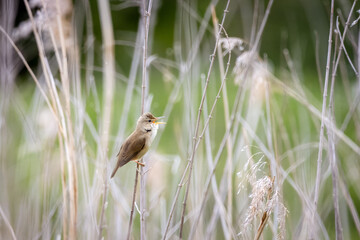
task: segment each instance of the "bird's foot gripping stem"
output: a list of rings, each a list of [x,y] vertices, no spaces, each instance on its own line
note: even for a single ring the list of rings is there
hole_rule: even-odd
[[[145,164],[140,162],[136,160],[132,160],[135,162],[139,165],[141,165],[143,168],[145,165]]]

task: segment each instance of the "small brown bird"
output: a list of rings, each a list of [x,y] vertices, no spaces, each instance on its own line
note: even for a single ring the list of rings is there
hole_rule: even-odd
[[[118,160],[116,165],[111,175],[111,179],[113,177],[118,169],[130,161],[134,161],[138,164],[144,166],[144,164],[137,161],[139,159],[141,159],[148,150],[157,133],[159,123],[160,124],[165,124],[165,122],[158,122],[156,121],[164,117],[155,117],[149,112],[145,113],[138,119],[136,128],[134,132],[128,137],[122,145],[119,152],[117,156]]]

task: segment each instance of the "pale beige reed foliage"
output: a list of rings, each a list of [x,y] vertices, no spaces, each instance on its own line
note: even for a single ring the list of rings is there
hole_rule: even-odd
[[[71,31],[72,33],[72,19],[73,5],[71,0],[30,0],[29,4],[32,9],[39,8],[35,15],[34,19],[36,26],[41,33],[43,38],[44,44],[46,50],[51,50],[55,47],[59,48],[61,47],[59,23],[60,25],[61,23],[64,36],[65,46],[69,47],[72,42]],[[15,42],[22,39],[29,37],[33,30],[31,19],[24,21],[12,32],[12,38]],[[56,46],[54,46],[51,42],[50,34],[53,34],[53,38]]]

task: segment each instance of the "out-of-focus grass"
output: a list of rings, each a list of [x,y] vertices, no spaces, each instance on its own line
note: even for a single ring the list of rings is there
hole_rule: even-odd
[[[307,69],[309,64],[304,59],[315,59],[314,54],[302,58],[296,47],[304,48],[303,43],[290,42],[290,53],[301,57],[293,61],[296,66],[289,70],[282,57],[280,62],[265,53],[276,50],[265,41],[263,59],[249,60],[248,64],[256,63],[252,74],[245,75],[241,99],[230,134],[231,139],[232,169],[228,174],[227,147],[223,151],[215,172],[199,223],[196,227],[195,239],[253,239],[261,222],[264,211],[270,214],[262,236],[267,240],[283,230],[279,226],[284,219],[286,232],[279,239],[308,239],[314,231],[319,239],[334,239],[336,235],[332,177],[329,158],[328,139],[326,131],[321,176],[320,194],[317,209],[319,216],[312,226],[310,221],[313,204],[321,120],[322,91],[314,69]],[[12,92],[0,91],[1,106],[0,127],[1,146],[0,204],[3,214],[0,219],[0,238],[11,239],[10,228],[5,223],[6,218],[18,239],[54,239],[69,234],[62,227],[67,220],[69,195],[64,198],[64,192],[70,192],[68,162],[64,162],[63,171],[61,161],[66,153],[60,127],[35,84],[16,75]],[[149,239],[158,239],[163,236],[176,190],[191,155],[195,123],[206,76],[209,69],[209,58],[214,42],[211,24],[207,24],[205,35],[198,48],[194,49],[201,26],[196,14],[204,15],[205,9],[190,11],[186,3],[178,2],[174,28],[158,32],[155,24],[155,37],[161,38],[168,33],[172,37],[163,41],[166,46],[155,45],[150,55],[153,59],[149,66],[149,93],[151,101],[151,112],[158,116],[163,114],[168,105],[173,107],[166,117],[167,124],[160,127],[159,133],[146,159],[148,170],[146,174],[146,234]],[[108,194],[104,209],[103,236],[107,239],[126,238],[135,174],[135,163],[130,163],[120,169],[113,180],[109,180],[106,193],[101,154],[105,153],[105,169],[110,172],[116,161],[116,155],[126,136],[131,133],[141,112],[141,77],[138,69],[129,114],[122,116],[129,80],[116,79],[112,107],[108,149],[101,149],[100,138],[104,107],[103,71],[91,73],[94,83],[86,78],[86,71],[101,64],[101,41],[97,38],[93,43],[95,59],[90,67],[81,59],[81,67],[74,70],[75,74],[70,77],[71,122],[73,128],[66,129],[74,134],[73,147],[77,169],[77,221],[76,230],[78,239],[98,239],[104,195]],[[184,233],[186,238],[191,232],[203,198],[207,181],[226,129],[223,100],[221,96],[209,125],[195,155],[192,177],[181,189],[167,238],[174,239],[178,236],[185,188],[189,184],[190,188],[185,215]],[[354,239],[359,235],[352,214],[360,212],[359,154],[338,136],[345,137],[359,149],[358,119],[359,111],[357,106],[345,132],[338,132],[335,138],[340,212],[344,239]],[[341,58],[343,66],[336,79],[334,102],[335,126],[339,129],[358,93],[358,83],[345,58]],[[219,67],[215,61],[200,120],[200,131],[204,126],[221,82]],[[133,47],[117,46],[115,56],[121,55],[115,70],[127,77],[133,58]],[[230,111],[234,108],[239,85],[234,83],[235,73],[227,75],[226,85]],[[252,6],[252,1],[247,1],[244,6],[232,5],[229,18],[224,27],[230,33],[238,29],[238,8]],[[51,65],[60,103],[64,108],[63,79],[56,69],[61,64],[52,59]],[[137,197],[132,237],[140,239],[139,197]],[[256,182],[268,176],[275,181],[272,189],[256,189]],[[115,38],[121,40],[134,40],[137,32],[115,31]],[[244,51],[233,51],[230,66],[231,73],[238,58]],[[113,25],[116,30],[122,18],[126,19],[128,14],[137,16],[137,11],[131,9]],[[193,62],[185,68],[187,56],[195,50],[197,54]],[[36,74],[46,90],[46,96],[50,96],[40,68]],[[122,136],[118,136],[121,119],[128,119]],[[92,15],[97,16],[98,12],[94,2],[90,2]],[[242,20],[250,24],[252,16],[242,13]],[[84,59],[93,53],[85,49],[80,55]],[[220,19],[224,2],[216,7]],[[280,214],[283,205],[288,210],[286,217]],[[258,205],[253,205],[255,197],[263,196]],[[174,49],[165,49],[170,38]],[[95,29],[102,25],[94,16]],[[274,66],[265,72],[262,64]],[[259,1],[262,14],[266,3]],[[168,22],[159,21],[159,26],[168,26]],[[45,56],[51,59],[54,53],[50,52]],[[354,37],[358,30],[351,28]],[[129,28],[134,29],[137,24],[133,23]],[[354,203],[353,213],[349,201]],[[166,11],[161,7],[159,15]],[[247,51],[253,43],[247,43]],[[74,85],[76,79],[81,86]],[[230,179],[232,187],[229,193]]]
[[[32,103],[36,101],[35,86],[28,84],[22,86],[13,93],[11,106],[6,116],[7,130],[11,135],[8,141],[8,159],[6,163],[7,172],[12,174],[8,176],[7,190],[12,219],[16,219],[21,216],[21,206],[27,210],[23,214],[33,216],[38,216],[38,221],[46,221],[40,216],[44,214],[54,214],[49,223],[52,229],[58,229],[53,234],[59,233],[60,202],[61,190],[59,181],[58,144],[56,139],[51,142],[41,142],[41,132],[52,126],[51,124],[39,127],[33,127],[38,124],[39,110],[32,107]],[[278,158],[282,167],[286,169],[298,164],[288,176],[292,178],[310,194],[315,177],[315,162],[317,155],[317,148],[319,121],[302,105],[290,97],[283,91],[274,88],[271,98],[272,115],[275,135],[273,140],[277,145]],[[157,173],[158,169],[150,170],[148,178],[152,178],[159,174],[167,178],[157,180],[163,188],[160,196],[171,199],[174,191],[171,187],[177,184],[178,180],[176,176],[184,167],[187,154],[180,154],[178,132],[188,130],[180,128],[184,115],[182,102],[184,98],[180,96],[175,104],[162,135],[158,147],[152,150],[152,154],[156,153],[163,155],[160,168],[163,173]],[[348,184],[349,190],[356,207],[359,208],[358,186],[353,178],[357,167],[346,164],[357,159],[344,144],[339,143],[338,150],[339,164],[343,169],[340,175]],[[285,180],[283,188],[283,196],[285,205],[289,211],[287,218],[287,228],[290,234],[295,234],[296,226],[302,214],[301,205],[303,200]],[[332,208],[331,192],[332,186],[329,177],[324,183],[321,191],[319,211],[323,213],[325,226],[331,237],[333,233],[333,213],[326,210]],[[159,79],[151,80],[150,89],[150,94],[154,94],[152,112],[159,115],[164,108],[169,95],[165,89],[173,83],[165,83]],[[129,163],[126,167],[119,169],[119,173],[115,180],[128,202],[132,188],[134,164]],[[219,146],[224,127],[222,103],[217,105],[214,118],[210,125],[212,135],[211,144],[215,146]],[[97,143],[86,126],[83,133],[87,144],[83,150],[88,155],[90,179],[94,175],[96,168],[96,153]],[[116,85],[114,109],[111,128],[112,133],[116,132],[121,111],[121,104],[117,104],[124,94],[124,83],[118,81]],[[99,95],[97,100],[91,95],[86,98],[86,112],[96,128],[99,118],[95,105],[101,98],[101,84],[98,88]],[[347,106],[344,102],[340,85],[335,97],[336,107],[336,117],[339,121],[345,118]],[[135,126],[139,103],[135,100],[131,107],[133,111],[130,115],[126,134],[130,133]],[[311,104],[319,107],[321,99],[315,90],[316,86],[312,83],[303,86],[313,94],[314,100]],[[205,160],[201,154],[196,158],[200,168],[195,168],[194,175],[206,176],[207,169],[202,169]],[[113,218],[117,213],[114,202],[110,197],[107,213],[107,218]],[[216,178],[222,177],[226,158],[224,154],[216,172]],[[281,157],[289,150],[299,148],[306,143],[310,145],[293,153],[294,160],[290,160],[288,156]],[[235,86],[230,77],[228,81],[228,89],[229,99],[234,96]],[[182,159],[174,173],[174,158],[167,159],[166,155],[178,155]],[[261,122],[257,133],[259,138],[266,142],[265,130]],[[209,201],[204,216],[211,217],[213,201]],[[110,149],[121,144],[115,141],[115,135],[110,133]],[[348,136],[355,140],[354,128],[351,123],[346,132]],[[160,210],[159,205],[151,211],[149,219],[158,214]],[[117,147],[109,159],[109,167],[114,163]],[[350,220],[349,231],[350,236],[356,235],[356,231],[351,230],[353,225]],[[234,203],[245,201],[234,194]],[[139,218],[136,214],[134,229],[138,229]],[[150,196],[154,195],[152,186],[148,186]],[[83,201],[80,187],[79,204]],[[135,93],[134,99],[140,98],[139,93]],[[287,141],[281,138],[283,134],[287,135]],[[236,165],[235,169],[241,170],[242,166]],[[234,175],[234,183],[240,180]],[[325,160],[324,169],[329,165]],[[262,170],[268,173],[267,166]],[[209,99],[213,98],[213,94],[209,94]],[[122,217],[126,220],[126,211]],[[110,223],[108,231],[112,232]],[[353,172],[349,175],[345,173],[349,171]],[[80,179],[79,186],[83,184]],[[97,83],[102,81],[98,78]],[[135,238],[138,233],[134,232]],[[215,148],[213,154],[217,153]]]

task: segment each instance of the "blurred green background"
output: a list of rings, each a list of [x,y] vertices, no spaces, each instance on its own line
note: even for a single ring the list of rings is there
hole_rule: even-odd
[[[250,181],[248,163],[265,162],[254,173],[256,180],[266,176],[277,176],[272,195],[278,190],[279,198],[263,234],[264,239],[270,239],[281,233],[279,209],[282,203],[288,211],[283,235],[279,235],[279,239],[308,239],[311,231],[316,231],[316,239],[334,239],[336,235],[333,190],[328,133],[326,128],[322,163],[320,194],[317,209],[318,217],[315,228],[308,220],[314,196],[321,118],[313,110],[321,115],[329,33],[330,1],[301,0],[297,1],[275,0],[261,38],[257,58],[248,63],[255,74],[248,73],[243,85],[236,84],[237,74],[235,70],[238,59],[253,46],[252,29],[258,30],[269,1],[232,0],[224,25],[227,35],[244,41],[244,50],[232,50],[226,85],[230,114],[234,106],[238,90],[242,88],[240,107],[234,113],[236,119],[231,134],[233,145],[222,154],[215,172],[215,181],[231,223],[225,223],[225,217],[216,212],[217,206],[213,184],[194,239],[253,239],[262,216],[257,214],[247,234],[241,235],[253,198],[254,184]],[[109,1],[114,41],[115,78],[109,128],[109,147],[103,151],[100,141],[104,116],[104,74],[108,63],[104,63],[103,25],[99,14],[101,1],[84,1],[70,1],[70,9],[61,20],[70,23],[70,45],[67,49],[71,103],[69,132],[73,133],[74,162],[77,167],[77,239],[94,239],[102,236],[106,239],[126,239],[136,165],[132,163],[120,169],[115,180],[107,181],[105,177],[115,164],[118,149],[125,138],[134,128],[141,111],[142,41],[136,42],[142,19],[141,11],[142,1]],[[149,168],[146,179],[147,228],[146,233],[149,240],[162,238],[177,187],[192,151],[192,140],[197,115],[215,41],[209,1],[180,1],[153,1],[149,32],[147,104],[155,115],[167,114],[166,126],[162,127],[147,160]],[[64,209],[71,200],[64,193],[69,193],[69,162],[64,161],[65,166],[61,166],[66,142],[59,135],[59,126],[26,68],[3,33],[1,33],[0,67],[1,85],[0,153],[1,157],[0,200],[0,238],[11,239],[13,231],[17,239],[37,239],[72,238],[64,227],[71,211]],[[341,132],[335,137],[340,215],[344,239],[357,239],[360,230],[357,223],[360,206],[359,169],[359,78],[343,54],[336,75],[333,110],[327,105],[327,110],[334,112],[335,125]],[[213,166],[208,162],[216,156],[226,129],[226,117],[224,113],[224,95],[220,96],[206,135],[195,156],[193,178],[182,187],[175,209],[169,239],[177,239],[186,184],[190,185],[190,197],[186,212],[188,219],[184,227],[186,239],[189,234],[205,190],[205,183]],[[12,37],[50,99],[51,95],[45,80],[36,41],[28,21],[28,14],[23,1],[1,1],[1,27]],[[41,39],[60,101],[65,110],[64,79],[59,70],[61,65],[54,52],[61,47],[48,44],[46,11],[41,4],[32,1],[34,16],[38,16],[37,29],[44,34]],[[201,116],[200,129],[204,126],[221,83],[221,71],[216,57],[206,94],[206,104]],[[349,57],[358,72],[358,24],[349,28],[344,43]],[[342,32],[353,2],[345,0],[335,1],[335,14]],[[140,216],[136,209],[132,237],[140,240]],[[214,1],[217,19],[221,20],[227,1]],[[205,33],[197,47],[197,42],[204,18]],[[134,87],[130,87],[133,66],[137,66]],[[339,49],[339,38],[334,34],[333,45],[332,51]],[[271,153],[277,165],[264,153],[267,148]],[[194,53],[194,60],[187,66],[186,60]],[[351,14],[351,23],[357,19],[358,12]],[[235,231],[235,235],[226,231],[226,224]],[[216,215],[215,226],[210,225],[210,219]],[[105,204],[104,223],[100,221]],[[348,116],[349,121],[345,128],[341,128]],[[228,162],[232,162],[231,173],[228,172]],[[255,28],[253,16],[257,5]],[[30,29],[28,34],[15,34]],[[140,60],[137,65],[133,61],[137,56]],[[228,55],[223,56],[225,68]],[[349,141],[339,140],[341,136]],[[240,188],[244,181],[246,188]],[[127,99],[131,105],[125,106]],[[105,227],[101,234],[102,223]],[[261,66],[266,65],[266,72]]]

